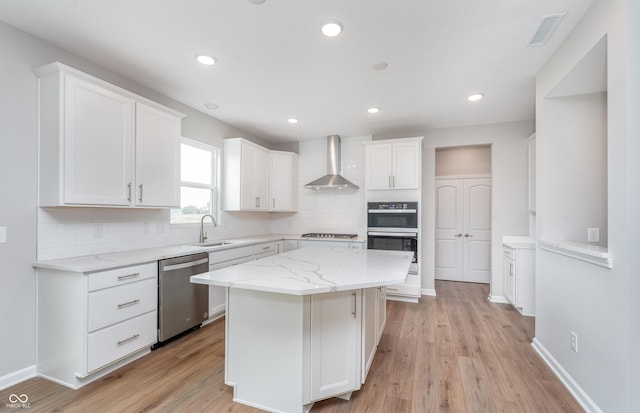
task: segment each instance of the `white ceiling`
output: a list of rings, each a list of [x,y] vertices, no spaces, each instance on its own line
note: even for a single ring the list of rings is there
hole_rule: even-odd
[[[407,136],[435,128],[534,119],[535,75],[590,5],[593,0],[268,0],[259,6],[245,0],[0,0],[0,20],[84,57],[104,67],[272,143],[317,139],[330,134],[353,136],[373,134]],[[564,12],[568,13],[546,46],[527,47],[543,16]],[[325,38],[320,32],[321,24],[336,19],[344,25],[343,34],[336,38]],[[210,53],[218,58],[216,65],[206,68],[195,61],[196,53]],[[485,93],[485,99],[472,103],[465,98],[475,92]],[[389,65],[385,71],[373,70],[373,66],[384,61]],[[375,116],[365,111],[370,105],[382,108]],[[218,110],[208,110],[203,106],[207,101],[219,105]],[[288,124],[289,116],[299,118],[299,124]]]

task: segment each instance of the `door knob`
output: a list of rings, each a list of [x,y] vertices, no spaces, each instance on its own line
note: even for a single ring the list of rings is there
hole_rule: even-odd
[[[473,235],[467,233],[466,232],[465,237],[469,238],[467,237],[473,237]]]
[[[457,233],[459,234],[454,235],[454,237],[462,237],[462,233]]]

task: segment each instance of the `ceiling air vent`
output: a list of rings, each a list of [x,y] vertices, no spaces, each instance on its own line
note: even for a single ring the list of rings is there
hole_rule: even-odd
[[[528,45],[530,47],[541,46],[547,43],[547,42],[557,27],[561,22],[566,14],[566,12],[556,14],[552,15],[544,16],[536,32]]]

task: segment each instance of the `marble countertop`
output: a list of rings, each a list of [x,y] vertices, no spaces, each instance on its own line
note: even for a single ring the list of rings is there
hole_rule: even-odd
[[[503,236],[503,245],[511,248],[518,249],[536,249],[536,240],[527,236]]]
[[[33,262],[34,268],[42,268],[83,273],[95,272],[115,268],[146,263],[164,259],[171,258],[203,252],[211,252],[268,242],[283,240],[305,240],[351,242],[366,242],[361,238],[349,239],[303,238],[300,234],[269,234],[220,240],[230,243],[222,246],[200,246],[188,244],[173,245],[109,253],[40,261]]]
[[[193,283],[287,294],[294,295],[305,295],[397,284],[405,281],[413,255],[411,252],[315,247],[307,247],[281,254],[190,277]]]

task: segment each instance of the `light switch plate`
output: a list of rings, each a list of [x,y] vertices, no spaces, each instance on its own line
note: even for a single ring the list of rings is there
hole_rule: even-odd
[[[7,241],[7,227],[5,226],[0,226],[0,243],[6,243]]]
[[[592,243],[596,243],[600,242],[599,228],[588,228],[588,238],[587,242]]]

